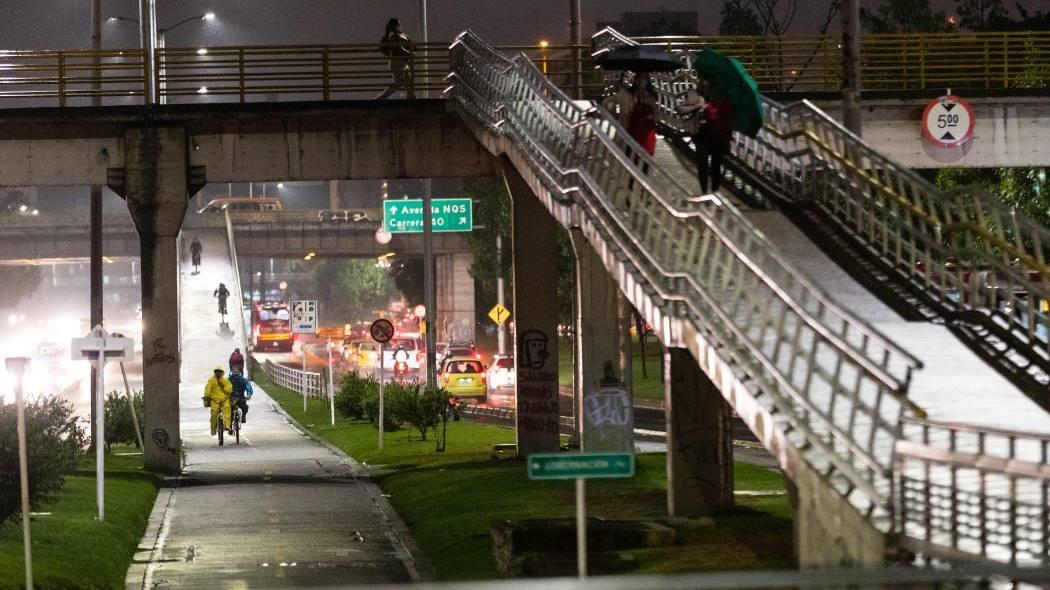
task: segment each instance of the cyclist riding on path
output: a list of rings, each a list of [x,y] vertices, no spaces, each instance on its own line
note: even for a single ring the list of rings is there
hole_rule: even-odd
[[[227,288],[224,283],[220,283],[217,289],[213,293],[214,296],[218,298],[218,305],[219,313],[225,316],[227,313],[227,307],[226,302],[231,292]]]
[[[234,372],[244,374],[244,358],[239,348],[235,348],[234,352],[231,355],[228,362],[230,367],[231,379]]]
[[[216,367],[204,390],[204,396],[210,400],[210,423],[211,435],[216,435],[217,429],[217,417],[220,411],[222,412],[223,423],[232,435],[231,420],[231,397],[234,385],[224,375],[224,370],[220,367]]]
[[[194,237],[190,246],[192,260],[192,264],[194,267],[194,274],[199,274],[199,268],[201,264],[202,245],[198,238]]]
[[[253,389],[249,380],[238,371],[231,371],[230,380],[232,387],[231,403],[233,407],[238,407],[241,411],[241,424],[246,423],[246,415],[248,411],[248,406],[247,401],[253,396]]]

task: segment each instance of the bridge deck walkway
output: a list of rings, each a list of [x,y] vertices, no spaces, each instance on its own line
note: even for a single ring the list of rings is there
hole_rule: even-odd
[[[854,279],[825,253],[800,229],[783,214],[772,210],[749,210],[741,205],[749,221],[783,252],[790,261],[842,305],[922,360],[924,367],[913,374],[908,397],[927,412],[930,419],[1009,429],[1018,429],[1050,434],[1050,415],[992,367],[982,360],[943,325],[919,321],[907,321]],[[685,187],[696,194],[700,191],[695,169],[687,158],[665,138],[660,138],[654,157],[659,165]]]

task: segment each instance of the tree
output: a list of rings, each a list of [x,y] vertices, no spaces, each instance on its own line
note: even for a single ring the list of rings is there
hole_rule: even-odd
[[[719,35],[758,36],[764,32],[757,13],[748,5],[743,4],[743,0],[723,0],[723,5],[721,11],[722,18],[719,27]]]
[[[1010,28],[1018,30],[1022,30],[1043,31],[1050,30],[1050,12],[1046,12],[1040,11],[1030,12],[1019,3],[1014,4],[1020,16],[1019,20],[1013,21],[1009,24]]]
[[[1013,21],[1009,16],[1006,9],[1002,4],[1002,0],[955,0],[956,10],[959,20],[959,25],[973,31],[1003,30],[1010,27]]]
[[[424,262],[422,258],[406,258],[393,263],[391,270],[396,288],[405,298],[408,304],[413,306],[423,304],[425,299],[424,288]]]
[[[1050,196],[1048,192],[1046,168],[1019,168],[973,169],[947,168],[937,172],[936,183],[941,189],[968,188],[993,195],[1009,206],[1013,207],[1026,216],[1045,225],[1050,226]]]
[[[469,273],[475,279],[479,293],[484,300],[496,300],[496,279],[502,276],[508,282],[511,278],[510,199],[502,179],[494,177],[468,178],[464,183],[464,192],[474,200],[476,204],[474,215],[475,228],[468,236],[473,258]],[[501,238],[503,249],[502,261],[498,258],[495,246],[497,236]]]
[[[347,319],[355,320],[370,317],[372,310],[385,307],[391,297],[396,296],[388,275],[383,269],[377,268],[372,259],[322,259],[315,262],[313,271],[317,297],[324,305],[326,322],[341,322]]]
[[[871,33],[906,33],[929,32],[944,32],[949,29],[946,14],[943,10],[932,10],[929,0],[883,0],[873,12],[865,8],[861,8],[861,22],[865,31]]]

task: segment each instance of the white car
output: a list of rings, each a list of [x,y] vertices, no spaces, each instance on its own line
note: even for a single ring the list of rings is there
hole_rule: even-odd
[[[507,355],[495,355],[487,373],[486,381],[490,392],[494,392],[505,388],[509,389],[514,387],[516,382],[516,374],[513,356]]]

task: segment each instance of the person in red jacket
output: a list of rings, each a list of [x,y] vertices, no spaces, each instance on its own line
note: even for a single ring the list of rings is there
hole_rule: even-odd
[[[647,72],[639,72],[632,88],[633,100],[633,105],[628,116],[626,132],[650,155],[654,155],[656,144],[656,119],[655,104],[656,96]]]
[[[701,192],[707,194],[709,186],[712,191],[717,191],[721,183],[721,167],[724,156],[729,152],[733,133],[731,105],[724,97],[712,97],[710,82],[702,79],[698,94],[690,93],[678,108],[679,113],[686,114],[697,111],[697,130],[693,138],[695,149],[695,159]]]
[[[230,373],[236,372],[243,373],[244,367],[244,358],[239,348],[235,348],[235,349],[229,358]]]

